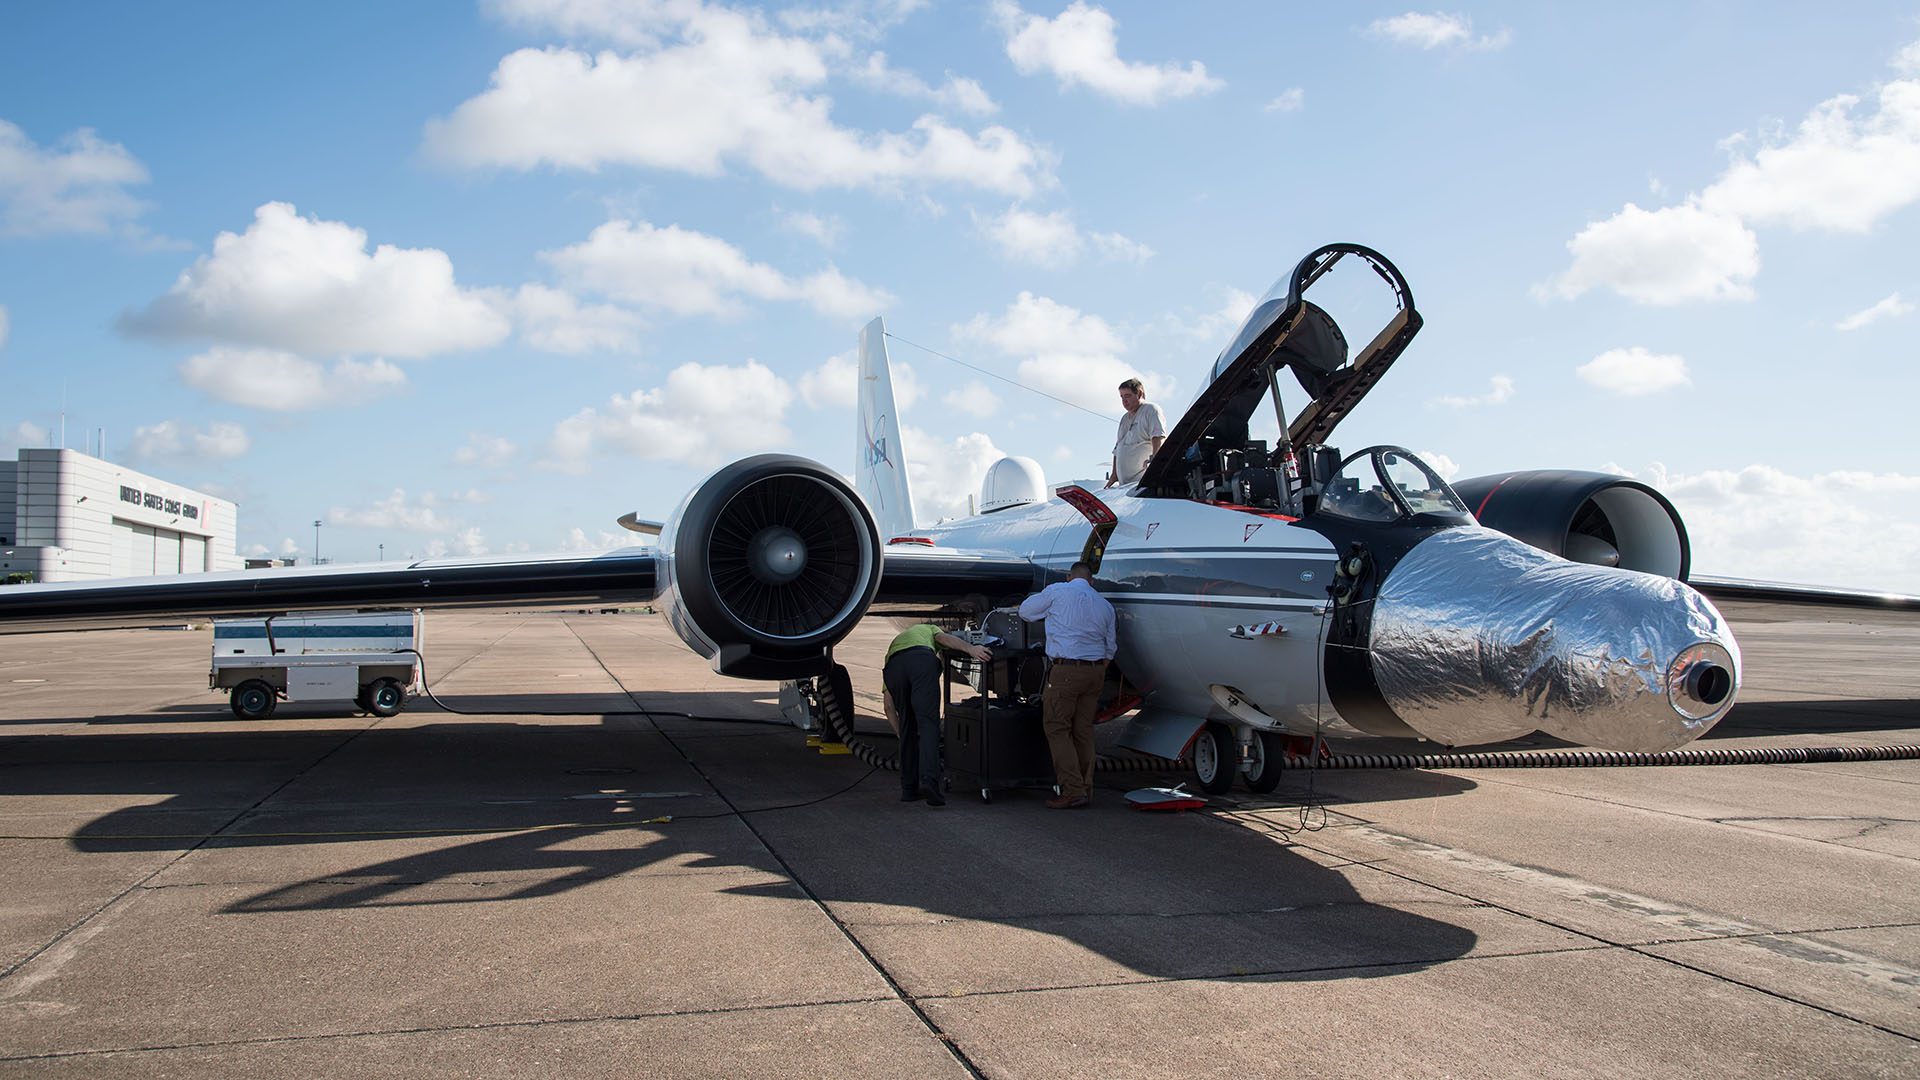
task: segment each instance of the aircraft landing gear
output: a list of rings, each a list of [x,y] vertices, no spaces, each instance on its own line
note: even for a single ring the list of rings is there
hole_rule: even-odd
[[[1215,795],[1227,793],[1239,771],[1240,745],[1232,729],[1224,723],[1214,721],[1207,723],[1195,737],[1190,753],[1196,780],[1203,791]]]
[[[1196,735],[1189,753],[1197,783],[1207,794],[1220,795],[1230,790],[1236,777],[1243,777],[1246,788],[1256,794],[1270,794],[1280,783],[1286,753],[1284,733],[1211,721]]]
[[[1284,735],[1267,731],[1255,731],[1248,747],[1247,767],[1244,775],[1247,788],[1255,794],[1270,794],[1280,783],[1285,752]]]

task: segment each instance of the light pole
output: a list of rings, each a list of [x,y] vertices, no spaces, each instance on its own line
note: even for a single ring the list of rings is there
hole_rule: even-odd
[[[384,562],[384,543],[377,544],[379,553],[377,561]]]
[[[322,523],[321,519],[316,519],[313,523],[315,531],[315,548],[313,560],[315,565],[320,565],[322,561],[320,557],[320,530]]]

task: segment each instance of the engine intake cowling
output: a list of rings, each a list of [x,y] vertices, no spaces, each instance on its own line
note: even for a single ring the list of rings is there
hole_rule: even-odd
[[[1451,485],[1482,525],[1503,532],[1537,548],[1573,561],[1624,568],[1686,581],[1690,567],[1690,548],[1685,526],[1672,504],[1651,486],[1619,475],[1569,470],[1542,470],[1496,474],[1455,482]]]
[[[691,493],[660,532],[658,602],[676,633],[721,674],[756,679],[798,679],[827,671],[831,647],[847,635],[865,613],[878,589],[882,564],[877,526],[864,503],[838,474],[817,463],[791,455],[765,454],[741,460],[714,472]]]

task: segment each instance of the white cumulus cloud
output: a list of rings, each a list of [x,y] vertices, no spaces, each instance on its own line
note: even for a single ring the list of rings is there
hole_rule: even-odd
[[[1497,405],[1503,404],[1511,399],[1515,390],[1514,379],[1504,375],[1496,375],[1490,378],[1488,392],[1481,395],[1444,395],[1433,399],[1432,404],[1453,408],[1464,408]]]
[[[851,71],[854,80],[872,89],[904,98],[930,101],[949,109],[974,115],[992,115],[999,107],[976,80],[948,73],[945,81],[936,88],[914,73],[892,67],[883,52],[874,52],[868,56],[865,62]]]
[[[1006,258],[1039,266],[1058,268],[1071,264],[1084,248],[1085,242],[1066,210],[1042,214],[1025,210],[1016,206],[997,216],[981,220],[980,224],[985,234]]]
[[[1581,380],[1606,392],[1624,396],[1639,396],[1690,385],[1692,381],[1683,356],[1653,353],[1643,347],[1635,346],[1608,350],[1575,370]]]
[[[595,228],[584,242],[540,255],[573,287],[636,305],[663,309],[680,314],[734,314],[744,310],[743,298],[802,302],[827,315],[842,316],[875,315],[893,302],[892,294],[849,278],[832,266],[802,278],[793,278],[764,263],[753,262],[743,251],[723,239],[673,225],[658,227],[643,221],[613,220]]]
[[[131,456],[142,460],[187,458],[213,460],[238,458],[251,448],[251,438],[241,425],[229,422],[214,422],[201,429],[183,421],[166,420],[156,424],[140,426],[135,429],[130,447]]]
[[[126,190],[150,180],[146,167],[120,144],[100,139],[92,129],[78,128],[49,147],[38,146],[19,126],[0,119],[0,233],[16,235],[103,234],[129,226],[147,205]]]
[[[1537,291],[1572,298],[1594,288],[1607,288],[1641,304],[1674,304],[1699,300],[1750,299],[1761,262],[1756,226],[1855,233],[1867,231],[1893,213],[1920,200],[1920,71],[1880,85],[1871,111],[1857,95],[1839,94],[1815,106],[1793,130],[1751,140],[1743,133],[1721,141],[1734,158],[1714,182],[1673,206],[1646,211],[1630,203],[1610,218],[1589,224],[1568,245],[1573,265]]]
[[[1450,457],[1442,453],[1428,450],[1415,452],[1417,456],[1426,463],[1445,480],[1450,481],[1456,478],[1462,470],[1460,465]]]
[[[396,357],[417,357],[494,345],[509,335],[510,322],[483,294],[457,286],[449,256],[436,249],[406,249],[383,244],[368,252],[366,232],[343,223],[301,216],[291,204],[274,202],[261,205],[245,233],[221,232],[211,252],[184,271],[167,293],[119,320],[126,332],[166,340],[204,340],[226,345],[308,354],[370,353]]]
[[[978,419],[985,418],[996,414],[1001,409],[1001,399],[983,382],[977,379],[969,381],[961,387],[942,396],[942,401],[950,410]]]
[[[47,446],[50,433],[49,429],[29,421],[20,421],[10,430],[0,431],[0,451],[11,453],[23,448],[38,448]]]
[[[571,552],[595,551],[616,548],[643,546],[651,541],[639,534],[623,529],[616,532],[599,528],[592,534],[579,527],[573,527],[559,543],[557,550]]]
[[[1920,200],[1920,77],[1886,83],[1879,90],[1876,110],[1858,116],[1861,98],[1845,93],[1815,105],[1790,136],[1765,141],[1751,156],[1738,156],[1717,181],[1698,196],[1701,206],[1760,225],[1779,224],[1794,228],[1862,233],[1893,212]]]
[[[618,453],[645,459],[707,465],[786,444],[790,438],[784,416],[795,395],[791,385],[756,360],[738,366],[683,364],[670,372],[663,386],[614,395],[605,405],[586,408],[556,425],[548,446],[548,464],[567,471],[583,471],[590,456]]]
[[[1017,377],[1026,385],[1104,415],[1116,416],[1119,411],[1116,387],[1123,380],[1137,376],[1145,382],[1150,400],[1166,403],[1177,389],[1172,378],[1156,372],[1141,372],[1119,358],[1129,347],[1117,330],[1100,317],[1023,290],[1001,316],[977,315],[967,323],[953,328],[955,336],[984,342],[1019,360]]]
[[[537,284],[528,284],[520,287],[504,306],[512,313],[520,335],[528,344],[543,351],[565,354],[629,351],[636,347],[644,322],[636,312],[615,305],[582,303],[569,292]]]
[[[1052,183],[1049,154],[998,124],[970,133],[931,115],[921,117],[907,132],[867,132],[836,124],[828,97],[819,93],[845,43],[835,35],[816,41],[775,31],[758,14],[689,3],[616,5],[572,4],[502,4],[525,16],[523,23],[609,38],[634,50],[591,53],[568,47],[522,48],[501,59],[488,89],[426,126],[424,147],[430,156],[456,166],[530,169],[541,165],[588,170],[614,164],[714,175],[741,164],[775,183],[806,190],[824,187],[883,188],[909,183],[951,183],[1022,196]],[[969,100],[963,87],[954,100]]]
[[[1540,292],[1572,299],[1594,288],[1608,288],[1638,303],[1663,306],[1701,300],[1752,299],[1751,282],[1761,269],[1757,236],[1738,218],[1689,204],[1648,211],[1630,203],[1611,218],[1590,224],[1566,244],[1574,263]]]
[[[1154,254],[1151,248],[1118,233],[1083,234],[1069,211],[1061,210],[1043,214],[1014,205],[999,215],[975,218],[976,224],[1006,259],[1052,269],[1063,268],[1074,263],[1090,245],[1104,261],[1144,262]]]
[[[488,554],[489,548],[480,528],[471,526],[458,530],[449,537],[432,539],[425,545],[425,555],[430,558],[438,558],[448,556],[478,556]]]
[[[943,519],[965,516],[969,508],[970,497],[977,498],[987,471],[993,463],[1008,455],[996,446],[988,435],[974,432],[946,441],[913,426],[904,426],[901,431],[917,525],[927,525]]]
[[[1468,51],[1491,51],[1503,48],[1511,42],[1512,32],[1506,28],[1490,35],[1475,35],[1470,18],[1459,14],[1439,12],[1427,13],[1409,12],[1400,15],[1374,20],[1367,29],[1370,34],[1401,44],[1427,50],[1444,49]]]
[[[1208,74],[1204,65],[1195,60],[1183,67],[1176,63],[1154,64],[1122,60],[1118,54],[1116,21],[1105,9],[1077,0],[1052,19],[1030,14],[1010,0],[997,0],[992,10],[1006,37],[1006,52],[1019,72],[1026,74],[1051,73],[1063,88],[1082,86],[1115,101],[1135,105],[1157,105],[1160,101],[1217,92],[1225,82]]]
[[[1263,107],[1264,111],[1273,112],[1298,112],[1304,108],[1305,93],[1303,87],[1290,88],[1273,98]]]
[[[1920,475],[1844,470],[1801,476],[1767,464],[1692,472],[1673,471],[1656,464],[1632,474],[1666,494],[1683,516],[1691,544],[1694,573],[1920,594],[1920,567],[1911,556],[1920,546]]]
[[[1116,232],[1112,233],[1095,233],[1090,235],[1090,241],[1103,260],[1116,262],[1144,263],[1152,258],[1155,253],[1151,247]]]
[[[1904,300],[1899,293],[1895,292],[1865,309],[1847,316],[1836,323],[1836,329],[1845,332],[1857,330],[1883,319],[1894,318],[1913,312],[1915,305],[1911,302]]]
[[[188,358],[180,366],[181,378],[190,386],[215,399],[252,408],[279,411],[309,410],[328,406],[362,404],[400,391],[407,382],[402,369],[384,360],[341,359],[329,365],[275,350],[215,348]]]
[[[506,465],[514,460],[517,447],[510,439],[472,431],[469,435],[467,443],[455,451],[453,460],[456,464],[494,468]]]
[[[461,523],[442,514],[432,503],[436,501],[430,497],[420,500],[410,500],[404,489],[396,488],[386,497],[363,507],[331,507],[326,518],[329,525],[386,529],[428,534],[453,532],[463,527]]]
[[[844,223],[836,217],[824,216],[808,211],[781,212],[780,219],[782,227],[793,233],[813,239],[824,247],[833,248],[844,230]]]
[[[821,409],[829,408],[852,409],[857,404],[858,364],[855,352],[850,350],[830,357],[817,367],[803,374],[796,382],[801,398],[810,408]],[[891,361],[889,368],[896,407],[901,410],[909,409],[921,398],[922,391],[916,371],[911,365]]]
[[[1195,314],[1189,308],[1185,314],[1170,314],[1164,321],[1165,331],[1179,338],[1197,344],[1223,348],[1229,343],[1230,336],[1242,324],[1260,299],[1247,291],[1231,287],[1217,288],[1221,304],[1212,311]]]

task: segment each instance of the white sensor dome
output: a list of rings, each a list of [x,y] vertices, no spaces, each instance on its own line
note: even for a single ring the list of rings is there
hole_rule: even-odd
[[[1045,502],[1049,493],[1041,466],[1034,459],[1023,457],[1006,457],[994,463],[986,473],[981,492],[980,512],[984,514],[1018,506]]]

